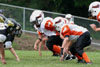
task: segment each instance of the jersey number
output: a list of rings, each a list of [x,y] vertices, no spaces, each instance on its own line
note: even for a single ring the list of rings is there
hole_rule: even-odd
[[[53,31],[54,26],[53,28],[53,22],[50,20],[48,20],[45,25],[45,29],[52,31]]]

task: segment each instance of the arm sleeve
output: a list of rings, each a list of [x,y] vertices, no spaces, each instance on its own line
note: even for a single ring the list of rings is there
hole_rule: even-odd
[[[38,35],[41,35],[44,34],[39,31],[37,31]]]
[[[97,15],[97,19],[100,23],[100,11],[99,14]]]

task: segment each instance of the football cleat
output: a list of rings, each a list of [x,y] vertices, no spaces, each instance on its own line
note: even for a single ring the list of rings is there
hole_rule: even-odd
[[[86,64],[90,65],[94,63],[91,62],[87,62]]]
[[[78,60],[77,63],[86,63],[83,59],[82,60]]]

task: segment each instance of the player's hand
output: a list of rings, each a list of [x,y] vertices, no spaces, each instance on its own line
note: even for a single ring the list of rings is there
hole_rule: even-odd
[[[42,56],[42,54],[43,53],[39,52],[39,56]]]
[[[45,50],[49,50],[48,49],[45,45],[44,48]]]
[[[90,24],[90,26],[95,32],[96,30],[96,25],[94,24]]]
[[[60,58],[60,61],[64,61],[64,56],[63,54]]]
[[[34,45],[34,50],[37,50],[37,45]]]
[[[20,59],[18,58],[15,59],[19,62],[20,62]]]
[[[97,28],[96,27],[96,25],[94,24],[90,24],[90,27],[93,29]]]

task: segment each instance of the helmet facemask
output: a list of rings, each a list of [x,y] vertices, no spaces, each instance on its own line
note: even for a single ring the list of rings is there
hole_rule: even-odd
[[[92,19],[96,19],[96,17],[98,14],[100,10],[100,9],[96,8],[95,9],[91,9],[89,12],[89,18]]]
[[[65,22],[61,20],[63,19],[56,20],[55,18],[55,21],[54,26],[57,31],[60,31],[62,26],[64,23]]]
[[[32,24],[32,26],[36,25],[37,27],[41,27],[40,26],[43,20],[44,16],[43,12],[39,10],[34,10],[36,11],[33,11],[32,15],[30,17],[30,21]]]
[[[37,26],[38,25],[40,25],[42,23],[43,19],[42,15],[40,13],[40,15],[36,17]]]
[[[41,17],[41,15],[37,17],[36,16],[36,20],[31,22],[33,27],[35,25],[38,27],[40,27],[40,25],[42,21],[40,17]]]

